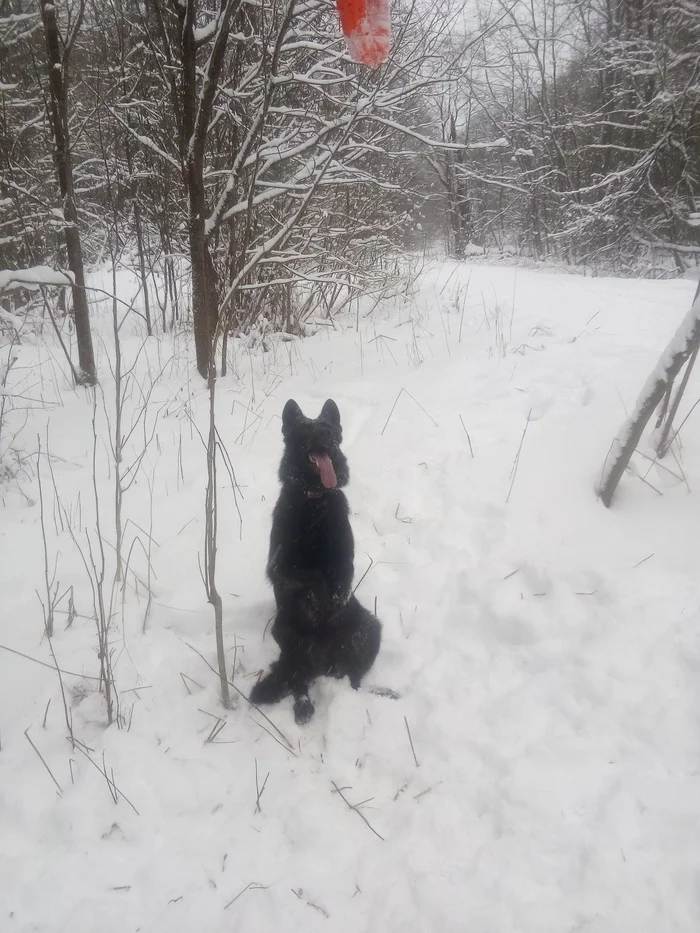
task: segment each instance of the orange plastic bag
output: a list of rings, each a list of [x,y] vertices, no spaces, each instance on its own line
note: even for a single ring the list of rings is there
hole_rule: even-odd
[[[342,29],[346,39],[350,56],[353,60],[376,68],[387,60],[390,48],[390,0],[336,0]]]

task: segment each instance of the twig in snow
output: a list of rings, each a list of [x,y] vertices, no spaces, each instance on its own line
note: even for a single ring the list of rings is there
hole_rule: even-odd
[[[438,423],[429,413],[423,406],[411,393],[404,389],[405,394],[418,406],[431,421],[435,427],[438,427]]]
[[[655,556],[655,552],[652,552],[651,554],[639,561],[635,564],[633,565],[632,569],[635,569],[643,564],[650,559]]]
[[[49,565],[48,548],[45,524],[43,489],[41,477],[41,460],[42,448],[40,435],[36,434],[38,446],[36,464],[40,506],[40,525],[42,537],[44,561],[44,580],[46,592],[46,603],[44,625],[48,640],[52,638],[54,629],[54,602],[56,593],[52,596],[51,591],[53,580],[49,581]]]
[[[267,774],[263,782],[262,787],[259,786],[258,775],[258,768],[257,759],[255,759],[255,771],[256,797],[255,813],[261,812],[260,801],[270,775],[270,773]]]
[[[673,435],[670,441],[668,441],[667,447],[678,437],[681,430],[688,419],[697,406],[700,404],[700,399],[698,399],[692,406],[684,418],[679,427],[674,430]]]
[[[459,418],[461,423],[469,444],[470,453],[472,458],[474,458],[473,448],[468,430],[467,430],[461,415],[460,413]]]
[[[650,488],[660,496],[663,496],[663,492],[658,489],[644,477],[635,471],[633,475],[635,475],[639,480]]]
[[[395,409],[399,399],[404,390],[403,387],[397,395],[395,399],[386,421],[379,436],[382,436],[388,425],[390,419]]]
[[[292,754],[296,754],[293,747],[288,739],[267,715],[257,706],[230,680],[229,683],[237,693],[267,721],[283,740],[287,748]],[[186,645],[198,655],[216,676],[218,676],[218,672],[206,659],[199,651],[190,644],[185,642]]]
[[[4,650],[16,655],[24,658],[52,670],[56,670],[55,666],[40,660],[4,645],[0,644],[0,650]],[[64,669],[60,669],[60,673],[67,675],[94,681],[99,681],[101,678],[85,674],[69,671]]]
[[[684,470],[678,456],[672,446],[669,448],[679,470],[688,492],[691,493],[691,489]]]
[[[227,721],[219,717],[216,717],[216,721],[212,727],[210,732],[206,740],[205,739],[205,744],[212,743],[216,737],[220,734],[223,729],[227,724]]]
[[[189,681],[194,684],[201,689],[203,689],[201,685],[196,681],[192,678],[180,671],[181,678],[189,695],[193,692],[189,689],[187,681]]]
[[[366,555],[369,556],[370,562],[369,566],[363,574],[358,582],[352,592],[353,596],[357,590],[374,565],[374,560],[370,555]]]
[[[59,795],[62,796],[62,789],[46,761],[28,734],[30,726],[24,732],[25,737],[39,758],[58,790]]]
[[[298,891],[292,888],[292,892],[309,907],[314,909],[319,912],[329,920],[330,915],[325,909],[309,900],[304,894],[303,889],[299,888]]]
[[[433,417],[415,397],[404,388],[401,388],[395,399],[386,421],[380,433],[380,437],[384,434],[398,402],[402,394],[404,394],[414,402],[432,422],[434,426],[438,427],[438,423]]]
[[[56,656],[53,643],[53,639],[47,639],[48,644],[57,674],[60,687],[66,725],[71,743],[74,747],[75,744],[72,723],[72,714],[69,709],[66,699],[65,690],[63,680]]]
[[[416,767],[419,767],[419,763],[416,754],[408,722],[406,716],[404,716],[404,720],[409,740],[415,763]]]
[[[658,467],[666,472],[679,482],[683,482],[683,477],[677,474],[666,465],[658,460],[658,458],[653,458],[649,456],[642,451],[636,449],[635,453],[649,461],[651,465],[645,475],[645,479],[648,476],[654,466]]]
[[[531,413],[531,409],[530,409],[527,416],[525,427],[524,427],[520,442],[511,472],[511,481],[508,493],[506,499],[506,503],[508,503],[512,492],[517,473],[519,462],[524,441],[528,426],[529,426]]]
[[[287,746],[281,741],[268,729],[264,725],[253,718],[253,722],[266,732],[273,740],[288,752],[297,757],[298,757],[297,753],[294,749]]]
[[[104,763],[104,752],[103,755],[103,769],[91,758],[82,743],[76,740],[74,747],[78,749],[97,770],[104,777],[113,800],[117,803],[120,795],[125,801],[134,811],[139,816],[141,815],[133,804],[119,788],[115,785],[113,771],[111,771],[111,778],[107,773],[106,765]]]
[[[395,512],[395,518],[400,522],[408,524],[412,523],[413,519],[412,517],[408,516],[403,517],[399,516],[400,502],[397,505]]]
[[[332,780],[332,784],[335,790],[340,796],[346,804],[350,810],[354,811],[363,821],[372,832],[375,835],[383,841],[385,841],[384,837],[374,829],[366,818],[357,807],[358,806],[350,803],[336,783]]]
[[[462,336],[463,322],[464,316],[471,278],[471,271],[470,273],[467,284],[463,303],[460,318],[458,338],[458,343],[461,343]]]
[[[255,882],[252,882],[247,885],[230,901],[225,905],[224,909],[228,909],[231,905],[247,891],[250,890],[267,889],[267,885],[263,885]]]

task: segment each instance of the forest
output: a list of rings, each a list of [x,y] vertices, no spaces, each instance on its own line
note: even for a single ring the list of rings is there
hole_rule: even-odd
[[[700,3],[691,0],[393,0],[390,37],[362,63],[341,12],[367,10],[384,29],[385,0],[64,0],[0,0],[0,932],[5,933],[566,933],[697,933],[700,867],[699,580],[700,356]]]

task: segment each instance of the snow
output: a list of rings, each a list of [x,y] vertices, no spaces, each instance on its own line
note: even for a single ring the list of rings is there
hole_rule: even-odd
[[[155,431],[124,504],[128,586],[115,592],[111,646],[125,728],[105,727],[104,703],[95,689],[98,664],[90,585],[68,524],[87,555],[87,532],[95,546],[91,420],[96,417],[96,479],[111,595],[114,471],[108,454],[114,404],[108,298],[94,306],[100,390],[72,389],[52,334],[14,347],[7,391],[48,403],[10,411],[0,437],[0,458],[15,428],[25,467],[3,482],[0,643],[48,666],[0,649],[0,928],[21,933],[171,933],[257,931],[561,933],[565,931],[659,933],[697,930],[700,811],[700,582],[697,571],[698,500],[681,479],[653,466],[648,479],[663,495],[631,476],[622,483],[612,511],[597,503],[594,489],[615,428],[692,301],[695,283],[596,279],[470,264],[428,263],[415,256],[409,277],[375,307],[374,297],[302,340],[266,334],[265,349],[252,335],[233,341],[233,370],[218,385],[218,427],[236,472],[239,519],[228,472],[220,465],[219,570],[228,664],[244,693],[277,653],[263,631],[274,605],[263,573],[281,442],[279,415],[288,396],[314,416],[328,396],[339,402],[352,478],[348,491],[356,540],[356,578],[363,603],[376,609],[384,625],[383,648],[366,682],[399,691],[396,702],[333,680],[315,686],[316,718],[297,728],[289,700],[265,710],[284,738],[241,701],[229,713],[219,707],[214,665],[213,618],[200,577],[206,468],[198,431],[206,430],[207,394],[192,365],[193,348],[184,331],[146,340],[136,315],[122,326],[125,373],[136,362],[124,412],[126,469]],[[35,591],[46,593],[35,455],[42,437],[41,471],[49,569],[61,592],[72,585],[78,617],[67,627],[68,597],[59,604],[53,641],[75,733],[97,768],[67,742],[62,698]],[[683,469],[691,491],[700,483],[700,427],[695,414],[683,428]],[[143,630],[151,515],[153,601]],[[129,302],[136,291],[133,278],[120,270],[120,299]],[[113,803],[102,764],[126,798]],[[335,784],[369,821],[378,838],[336,792]],[[27,730],[62,791],[62,795],[23,733]],[[111,274],[104,271],[90,282],[110,290]],[[227,724],[212,743],[213,715]],[[695,375],[688,390],[688,407],[698,393]]]
[[[29,268],[14,270],[0,270],[0,292],[20,287],[24,288],[35,289],[41,286],[62,286],[71,285],[73,281],[72,274],[68,271],[55,270],[46,266],[36,266]]]
[[[219,22],[219,16],[214,16],[202,27],[195,27],[193,31],[195,41],[198,45],[202,44],[212,38],[216,34]]]

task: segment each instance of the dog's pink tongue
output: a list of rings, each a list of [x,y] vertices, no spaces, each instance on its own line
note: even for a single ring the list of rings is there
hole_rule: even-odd
[[[336,487],[337,483],[337,479],[332,462],[328,455],[319,453],[314,453],[314,459],[319,470],[321,481],[323,486],[328,489]]]

